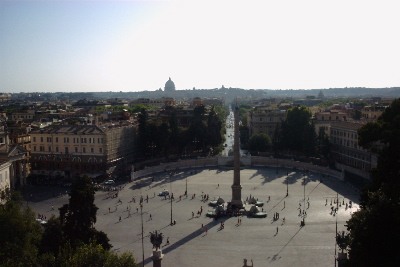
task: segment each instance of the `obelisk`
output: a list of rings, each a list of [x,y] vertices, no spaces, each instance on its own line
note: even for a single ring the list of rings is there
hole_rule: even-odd
[[[234,110],[234,144],[233,148],[234,166],[234,173],[232,189],[232,199],[230,204],[233,209],[239,209],[243,207],[243,205],[241,197],[241,190],[242,188],[240,182],[240,155],[239,132],[239,109],[237,103]]]

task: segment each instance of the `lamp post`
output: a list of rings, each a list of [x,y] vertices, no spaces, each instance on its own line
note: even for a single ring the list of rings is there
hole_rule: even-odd
[[[286,196],[287,198],[289,194],[288,193],[288,172],[287,174],[286,182],[287,188]]]
[[[187,196],[187,176],[185,179],[185,196]]]
[[[144,236],[143,232],[144,234],[143,227],[143,205],[141,202],[140,206],[141,214],[141,230],[142,252],[142,267],[144,267]]]
[[[170,190],[170,194],[171,192],[170,199],[170,223],[171,227],[173,224],[173,220],[172,215],[173,217],[172,213],[173,215],[172,210],[172,204],[173,198],[172,187],[171,183],[172,173],[169,174]]]
[[[301,224],[303,227],[305,224],[305,211],[304,213],[305,209],[305,189],[306,181],[304,173],[303,175],[303,182],[304,188],[303,193],[304,191],[303,196],[303,216]]]

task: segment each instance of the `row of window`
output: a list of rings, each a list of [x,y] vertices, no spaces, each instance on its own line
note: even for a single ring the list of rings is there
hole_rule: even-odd
[[[58,157],[52,157],[40,156],[34,159],[41,161],[50,161],[61,162],[63,161],[62,158]],[[89,163],[101,163],[102,161],[102,159],[100,158],[98,159],[90,157],[87,161]],[[80,157],[73,157],[71,160],[71,162],[75,162],[79,163],[83,161],[82,160]]]
[[[354,139],[358,139],[358,135],[357,133],[340,131],[339,130],[331,129],[331,135],[336,136],[345,137]]]
[[[333,137],[333,144],[343,145],[348,147],[357,148],[357,143],[358,145],[357,141],[344,140],[341,138]]]
[[[78,138],[80,137],[73,137],[75,138],[71,138],[72,143],[77,144],[81,143],[84,144],[88,143],[91,144],[95,144],[97,138],[97,143],[102,144],[104,143],[104,138],[85,137]],[[64,143],[70,143],[70,137],[64,137],[63,140]],[[48,143],[52,143],[53,138],[51,137],[46,137],[46,142]],[[55,137],[54,139],[57,144],[59,141],[59,137]],[[40,142],[44,142],[44,137],[40,137]],[[36,136],[33,137],[33,142],[36,142]]]
[[[46,151],[45,146],[39,146],[37,151],[37,147],[35,146],[33,146],[33,152],[38,152],[36,151],[45,152],[57,152],[55,153],[62,152],[59,148],[60,147],[55,147],[55,151],[52,151],[52,147],[50,145]],[[78,147],[74,147],[74,152],[77,153],[87,153],[86,149],[84,146],[80,152]],[[68,147],[64,147],[64,153],[67,154],[70,152]],[[90,151],[90,153],[95,153],[95,150],[92,146],[88,152]],[[103,153],[103,148],[100,147],[98,151],[98,153]]]

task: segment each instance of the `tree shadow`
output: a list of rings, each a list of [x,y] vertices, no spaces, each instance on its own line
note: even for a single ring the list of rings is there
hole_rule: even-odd
[[[195,238],[200,236],[204,233],[203,229],[198,229],[193,232],[189,234],[181,239],[173,243],[171,243],[164,249],[162,250],[163,254],[167,254],[176,249],[184,245]],[[219,223],[217,220],[213,220],[207,224],[202,228],[206,228],[209,230],[217,225],[219,225]],[[152,261],[152,257],[150,256],[144,260],[144,265],[148,264]],[[138,266],[142,266],[143,262],[143,261],[138,263]],[[146,237],[149,236],[148,234]]]

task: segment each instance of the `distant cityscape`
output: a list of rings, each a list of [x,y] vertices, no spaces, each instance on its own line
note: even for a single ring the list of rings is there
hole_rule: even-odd
[[[128,176],[135,162],[145,159],[138,152],[138,112],[144,107],[149,109],[149,120],[158,125],[169,120],[168,108],[173,108],[179,128],[186,129],[190,127],[195,107],[204,106],[208,114],[213,106],[227,107],[234,102],[247,108],[242,120],[245,125],[246,133],[242,133],[244,139],[263,132],[273,140],[277,130],[286,119],[287,111],[296,106],[307,106],[312,113],[312,119],[316,135],[323,133],[329,137],[331,166],[345,173],[368,179],[370,170],[376,165],[376,156],[358,145],[357,130],[367,122],[376,120],[394,98],[400,96],[400,88],[342,88],[319,90],[246,90],[235,88],[219,88],[207,90],[176,90],[174,82],[169,77],[163,90],[142,92],[50,93],[17,93],[0,95],[2,130],[0,134],[2,169],[10,175],[3,175],[0,189],[8,187],[15,188],[34,181],[58,180],[84,174],[96,177],[115,174]],[[213,146],[214,152],[219,150]]]

